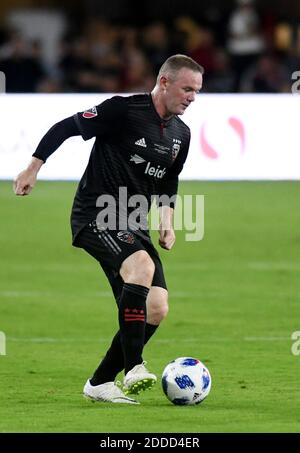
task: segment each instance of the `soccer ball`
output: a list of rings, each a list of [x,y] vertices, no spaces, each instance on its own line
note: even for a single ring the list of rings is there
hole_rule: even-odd
[[[201,403],[209,394],[211,387],[211,377],[209,371],[200,360],[189,357],[182,357],[174,360],[167,365],[164,370],[162,376],[162,387],[165,394],[172,403],[176,405],[193,405]]]

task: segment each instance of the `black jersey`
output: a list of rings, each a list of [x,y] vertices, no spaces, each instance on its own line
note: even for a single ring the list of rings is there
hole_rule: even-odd
[[[178,176],[181,171],[187,156],[190,139],[190,131],[187,125],[176,116],[166,121],[162,120],[155,109],[151,95],[146,94],[126,97],[116,96],[89,110],[78,113],[74,116],[77,125],[84,140],[96,137],[87,167],[78,186],[73,205],[71,219],[73,238],[73,244],[76,245],[76,237],[82,228],[90,221],[96,218],[100,208],[96,206],[98,197],[105,194],[110,195],[118,202],[119,198],[119,187],[126,187],[128,200],[133,195],[143,195],[151,206],[151,196],[165,194],[170,197],[177,194]],[[147,228],[139,233],[147,236]]]

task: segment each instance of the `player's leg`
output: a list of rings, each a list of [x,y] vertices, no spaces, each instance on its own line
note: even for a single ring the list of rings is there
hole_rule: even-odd
[[[136,272],[131,271],[131,265],[125,267],[129,277],[122,290],[120,298],[120,306],[122,307],[121,326],[121,334],[125,340],[125,349],[129,361],[131,360],[133,364],[139,363],[141,354],[139,350],[143,348],[144,336],[146,317],[146,300],[153,275],[152,269],[154,265],[141,245],[130,232],[127,236],[118,236],[116,231],[110,231],[99,228],[94,220],[80,234],[77,241],[78,246],[82,248],[100,262],[100,260],[113,269],[117,275],[122,264],[127,258],[134,254],[143,255],[135,260],[135,266],[139,266],[143,268],[143,272]],[[121,390],[111,381],[104,384],[93,386],[89,379],[84,388],[84,395],[93,400],[102,401],[135,403],[135,401],[125,396]],[[135,312],[129,313],[130,308],[135,311],[137,307],[141,307],[139,313]],[[129,326],[126,325],[127,319]]]
[[[123,262],[120,269],[120,274],[124,283],[121,295],[119,301],[119,321],[122,349],[123,347],[125,375],[137,365],[143,363],[142,355],[145,337],[145,329],[147,312],[146,305],[146,301],[153,278],[155,269],[153,261],[145,250],[140,250],[127,257]]]
[[[157,252],[153,246],[149,243],[147,249],[155,265],[155,271],[151,287],[146,301],[147,311],[147,320],[145,328],[145,335],[144,346],[156,331],[162,320],[166,317],[168,310],[168,293],[161,261]],[[94,373],[91,382],[96,385],[110,381],[115,380],[117,374],[124,369],[124,360],[120,336],[120,331],[118,331],[113,340],[105,356]],[[109,281],[113,291],[117,304],[119,304],[119,299],[122,291],[123,281],[120,275],[115,273],[111,268],[106,266],[102,262],[102,267]]]
[[[119,320],[120,331],[116,335],[108,352],[90,381],[94,385],[99,385],[99,382],[110,380],[114,380],[118,372],[125,368],[125,375],[124,384],[128,393],[138,394],[142,390],[152,387],[156,381],[156,376],[147,370],[143,361],[142,355],[145,339],[146,330],[152,334],[155,329],[153,326],[146,328],[146,318],[147,314],[146,303],[155,268],[152,260],[145,250],[138,250],[123,261],[120,270],[120,274],[123,284],[121,293],[118,298]],[[116,297],[116,289],[114,293]]]
[[[124,368],[124,358],[121,344],[121,340],[120,329],[114,337],[110,347],[98,367],[95,371],[91,380],[92,385],[98,385],[110,381],[114,381],[116,377]],[[168,293],[165,288],[155,287],[151,287],[146,301],[147,311],[147,319],[145,328],[145,332],[144,347],[156,331],[160,324],[167,314],[168,310]]]
[[[165,286],[161,265],[158,255],[153,246],[148,250],[152,255],[153,249],[156,253],[152,260],[138,239],[130,233],[118,235],[118,232],[101,231],[93,221],[83,232],[79,238],[78,245],[83,248],[90,254],[99,261],[110,281],[107,270],[110,269],[109,273],[119,280],[119,287],[116,291],[115,285],[111,285],[116,298],[119,302],[118,306],[122,307],[119,315],[121,331],[114,339],[111,348],[89,382],[94,386],[100,385],[101,381],[112,382],[118,372],[126,363],[126,354],[129,359],[129,365],[127,365],[127,374],[139,365],[137,369],[138,373],[131,373],[130,383],[134,385],[136,393],[153,383],[157,378],[147,371],[143,365],[141,354],[145,340],[145,315],[137,312],[141,304],[141,310],[146,314],[146,298],[150,282],[154,283],[163,277],[161,285]],[[157,325],[149,324],[146,328],[147,335],[146,342],[155,331]],[[155,264],[155,273],[153,279],[153,260]],[[126,353],[122,362],[122,349]],[[139,384],[135,386],[134,380],[138,380]],[[120,275],[116,270],[121,267]],[[121,349],[119,340],[123,342]],[[155,315],[150,313],[151,319]],[[157,311],[155,307],[155,313],[157,318]],[[131,303],[135,306],[130,308]],[[144,377],[141,382],[140,376]],[[130,313],[131,308],[134,312]],[[117,367],[120,362],[120,368]],[[128,257],[122,260],[126,256]]]
[[[155,266],[155,270],[152,282],[152,285],[147,298],[147,325],[148,337],[147,341],[155,332],[157,328],[168,312],[168,295],[162,265],[157,252],[151,244],[146,248]],[[148,371],[145,367],[145,362],[141,363],[125,374],[124,381],[124,390],[126,394],[138,394],[140,391],[152,386],[156,381],[156,377],[150,373]]]

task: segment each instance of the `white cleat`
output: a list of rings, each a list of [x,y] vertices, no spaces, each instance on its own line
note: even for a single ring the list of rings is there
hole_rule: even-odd
[[[127,373],[125,377],[124,376],[123,388],[125,395],[130,394],[138,394],[142,391],[153,387],[157,380],[156,376],[148,371],[145,366],[146,362],[142,362],[144,363],[137,365]]]
[[[112,382],[108,382],[97,386],[92,386],[90,383],[89,378],[84,386],[83,393],[84,397],[93,401],[102,402],[120,403],[131,404],[140,404],[139,402],[126,396],[116,383]]]

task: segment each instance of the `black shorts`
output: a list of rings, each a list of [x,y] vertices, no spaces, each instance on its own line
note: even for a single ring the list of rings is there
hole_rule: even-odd
[[[152,282],[152,286],[158,286],[167,289],[162,264],[158,253],[151,241],[145,240],[132,232],[126,231],[102,229],[97,227],[96,221],[92,221],[87,225],[83,229],[79,234],[76,241],[76,246],[82,248],[99,262],[107,277],[111,286],[117,301],[122,291],[123,284],[123,280],[119,273],[122,262],[129,256],[138,251],[143,250],[147,252],[153,261],[155,266],[155,270]]]

